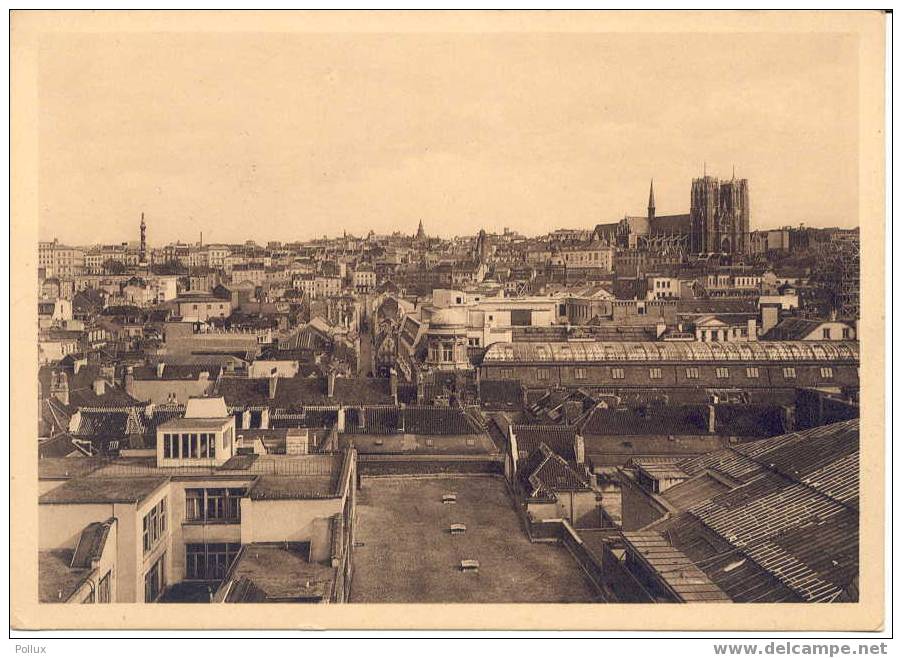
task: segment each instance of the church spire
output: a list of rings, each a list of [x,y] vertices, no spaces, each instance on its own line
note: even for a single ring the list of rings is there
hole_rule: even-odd
[[[655,201],[654,194],[653,177],[651,180],[650,187],[648,205],[648,217],[649,221],[654,220],[655,216]]]

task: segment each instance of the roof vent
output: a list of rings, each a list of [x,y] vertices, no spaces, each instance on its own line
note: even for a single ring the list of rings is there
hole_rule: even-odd
[[[457,534],[461,534],[466,532],[466,528],[465,524],[459,523],[454,523],[450,525],[449,531],[451,535]]]
[[[442,499],[442,504],[454,504],[457,502],[456,493],[446,493],[448,494],[443,494]]]
[[[471,571],[478,572],[479,568],[479,564],[478,560],[470,559],[465,559],[460,561],[460,570],[463,572]]]

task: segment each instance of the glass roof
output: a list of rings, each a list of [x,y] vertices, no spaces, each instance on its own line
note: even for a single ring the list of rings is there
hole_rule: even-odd
[[[772,341],[731,342],[551,342],[495,343],[489,347],[483,359],[484,363],[499,362],[554,362],[667,361],[724,361],[735,362],[758,361],[854,361],[859,362],[859,346],[857,342]]]

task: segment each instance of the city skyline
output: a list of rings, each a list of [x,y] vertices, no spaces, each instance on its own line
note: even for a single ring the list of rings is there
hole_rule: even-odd
[[[680,35],[394,35],[190,36],[166,35],[50,37],[41,52],[39,238],[87,244],[133,240],[141,211],[151,220],[150,244],[195,240],[203,230],[205,242],[229,242],[235,234],[289,242],[338,235],[387,234],[423,221],[431,236],[512,230],[535,236],[562,226],[586,229],[644,211],[649,179],[654,178],[659,214],[688,212],[690,181],[704,172],[724,179],[736,174],[751,181],[751,229],[791,225],[853,227],[857,225],[857,79],[854,38],[840,35],[697,35],[690,42]]]

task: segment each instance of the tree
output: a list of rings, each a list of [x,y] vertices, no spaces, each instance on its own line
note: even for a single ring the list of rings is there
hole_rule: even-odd
[[[112,259],[108,259],[103,263],[103,268],[106,274],[111,275],[120,275],[126,273],[126,266],[119,261]]]

